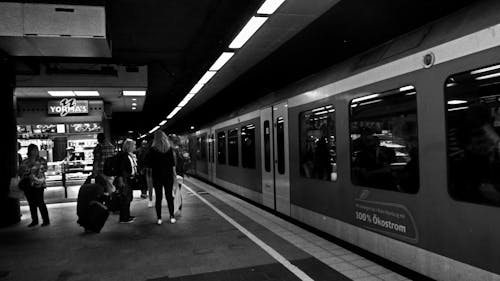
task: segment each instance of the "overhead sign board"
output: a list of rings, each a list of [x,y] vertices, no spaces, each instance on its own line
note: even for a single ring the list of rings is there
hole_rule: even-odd
[[[63,117],[67,115],[84,114],[88,114],[88,110],[89,108],[88,104],[88,100],[77,100],[74,98],[65,98],[58,101],[48,101],[48,114],[53,115],[59,115]]]

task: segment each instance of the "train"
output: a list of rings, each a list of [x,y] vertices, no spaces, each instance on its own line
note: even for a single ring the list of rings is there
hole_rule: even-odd
[[[186,132],[193,164],[192,174],[259,204],[426,276],[439,280],[500,280],[500,1],[482,1],[392,40],[283,88],[238,111],[214,121],[194,132]]]

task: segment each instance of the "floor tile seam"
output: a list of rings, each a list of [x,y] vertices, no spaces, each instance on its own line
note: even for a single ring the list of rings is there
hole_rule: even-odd
[[[209,191],[218,199],[224,202],[230,206],[234,208],[240,212],[246,215],[257,223],[268,229],[270,231],[277,235],[279,235],[265,225],[263,225],[257,221],[250,215],[247,213],[253,213],[252,211],[246,208],[241,208],[243,204],[238,204],[239,202],[237,200],[240,200],[247,204],[251,207],[256,208],[240,199],[233,196],[227,195],[222,192],[217,190],[210,186],[208,186]],[[324,264],[337,271],[339,270],[333,266],[328,264],[326,260],[329,258],[342,256],[347,254],[343,253],[337,255],[333,255],[332,253],[321,247],[316,245],[305,239],[300,236],[296,235],[298,238],[303,240],[308,245],[317,249],[321,249],[318,253],[304,247],[298,247],[300,249],[316,259],[320,261]],[[345,264],[348,264],[353,267],[348,270],[357,269],[362,270],[362,268],[345,260],[340,258]],[[280,236],[281,238],[290,243],[297,246],[296,239],[290,239]],[[332,254],[331,256],[327,257],[322,257],[319,253],[326,254]],[[340,248],[350,254],[354,254],[353,253],[342,248]],[[370,277],[374,275],[370,273]],[[337,245],[333,243],[331,244],[337,246]],[[232,200],[234,197],[236,200]],[[231,202],[231,204],[227,202]]]

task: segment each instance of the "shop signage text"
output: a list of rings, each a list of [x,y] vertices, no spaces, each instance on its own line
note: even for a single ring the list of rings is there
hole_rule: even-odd
[[[65,98],[59,101],[48,101],[48,114],[55,115],[59,115],[63,117],[67,115],[78,114],[84,114],[88,113],[88,100],[77,100],[74,98]]]

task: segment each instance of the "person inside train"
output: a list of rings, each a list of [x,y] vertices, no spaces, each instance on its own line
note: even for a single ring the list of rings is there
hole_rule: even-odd
[[[483,200],[500,203],[500,157],[499,153],[500,149],[500,137],[494,128],[490,110],[488,106],[481,102],[477,102],[470,105],[466,112],[464,127],[462,135],[462,142],[464,146],[464,164],[466,165],[467,175],[464,180],[465,186],[469,195],[478,196]]]
[[[396,184],[392,172],[390,164],[395,161],[395,151],[389,148],[381,146],[379,138],[369,133],[370,131],[365,129],[361,135],[353,145],[355,154],[355,157],[353,162],[354,180],[357,184],[365,186],[371,186],[379,188],[392,189],[396,189]]]

